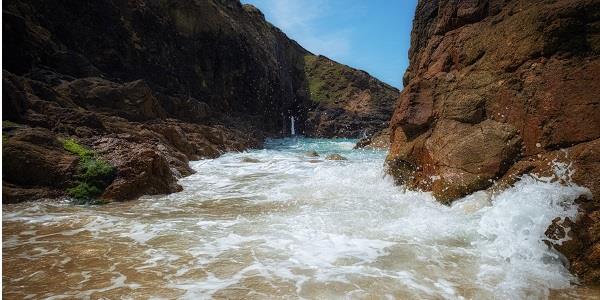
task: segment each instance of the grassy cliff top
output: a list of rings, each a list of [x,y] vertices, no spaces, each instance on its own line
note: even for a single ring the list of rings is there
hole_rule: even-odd
[[[316,103],[339,106],[360,94],[368,93],[371,97],[371,102],[375,105],[385,103],[393,102],[398,95],[399,91],[395,88],[374,78],[364,71],[355,69],[345,65],[336,62],[324,56],[318,55],[304,55],[305,69],[311,100]]]

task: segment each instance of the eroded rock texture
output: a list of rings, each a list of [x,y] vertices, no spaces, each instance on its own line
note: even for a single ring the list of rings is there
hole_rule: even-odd
[[[266,21],[258,9],[235,0],[111,0],[88,1],[62,0],[3,1],[3,118],[19,126],[3,128],[7,146],[2,158],[8,169],[3,169],[3,202],[13,202],[62,195],[73,179],[67,164],[72,155],[60,147],[61,139],[74,138],[97,153],[117,168],[116,177],[102,197],[112,200],[128,200],[147,194],[160,194],[178,191],[177,178],[191,174],[187,160],[217,156],[226,151],[237,151],[259,146],[264,136],[290,135],[290,117],[296,118],[296,132],[322,136],[349,136],[386,127],[398,91],[378,81],[363,72],[327,60],[328,64],[311,64],[327,59],[314,56]],[[310,92],[310,82],[324,79],[327,83],[318,88],[327,95],[328,109],[336,109],[335,117],[309,118],[313,111],[321,111],[323,106]],[[27,159],[30,168],[40,165],[39,174],[22,174],[20,159]],[[334,94],[329,84],[341,79],[348,88],[346,93]],[[23,142],[20,138],[42,130],[49,138]],[[327,73],[329,64],[334,64],[339,72]],[[305,126],[325,130],[305,130]],[[50,181],[40,179],[45,176],[54,178]]]
[[[311,136],[320,137],[356,137],[371,136],[387,128],[393,111],[395,101],[399,94],[398,90],[372,77],[366,72],[354,69],[331,60],[323,56],[305,56],[305,70],[307,75],[310,100],[305,127],[305,133]]]
[[[64,195],[66,190],[74,185],[78,157],[64,149],[63,141],[68,138],[74,138],[81,144],[93,150],[117,169],[116,178],[101,197],[108,200],[130,200],[145,194],[164,194],[182,190],[177,183],[178,178],[192,174],[187,160],[215,157],[227,151],[239,151],[260,145],[261,135],[216,125],[205,125],[189,123],[176,119],[168,118],[153,93],[143,81],[126,82],[122,84],[94,77],[64,82],[55,86],[5,71],[3,75],[3,109],[9,108],[20,113],[7,116],[13,122],[3,122],[3,203],[58,197]]]
[[[391,124],[391,148],[388,159],[389,169],[400,184],[431,191],[440,201],[448,202],[470,193],[491,186],[493,181],[509,174],[547,171],[549,167],[544,161],[565,149],[570,155],[565,160],[573,161],[576,172],[573,181],[591,188],[594,200],[583,200],[583,215],[596,225],[600,195],[597,182],[600,177],[598,138],[600,131],[600,0],[521,1],[517,0],[430,0],[419,1],[412,34],[409,68],[404,77],[405,88],[401,93]],[[599,262],[596,254],[583,254],[599,247],[600,233],[596,230],[582,235],[581,248],[569,254],[575,272],[587,281],[599,281]]]

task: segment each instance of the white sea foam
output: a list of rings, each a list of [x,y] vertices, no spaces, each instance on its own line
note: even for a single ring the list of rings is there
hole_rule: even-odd
[[[302,138],[270,141],[266,150],[226,154],[221,158],[190,163],[197,173],[181,180],[185,191],[162,197],[148,197],[126,208],[104,206],[100,215],[91,208],[71,208],[59,205],[36,210],[24,209],[4,213],[5,220],[27,224],[24,233],[35,231],[45,224],[61,224],[74,219],[72,228],[62,234],[67,237],[83,232],[93,232],[92,237],[98,241],[129,240],[145,250],[140,253],[130,253],[126,260],[140,272],[158,272],[163,275],[160,286],[184,291],[183,298],[209,297],[228,291],[251,297],[352,298],[546,298],[552,290],[569,289],[574,279],[563,265],[560,255],[543,242],[545,230],[555,217],[574,217],[578,211],[573,200],[589,191],[569,183],[570,169],[557,163],[557,173],[563,180],[525,176],[513,187],[493,196],[485,192],[477,192],[449,206],[440,205],[429,193],[404,191],[383,174],[383,151],[353,150],[349,140],[310,140]],[[349,161],[329,161],[322,158],[331,153],[341,153]],[[31,237],[25,235],[2,245],[13,247]],[[145,285],[127,277],[127,286],[134,289]],[[110,282],[109,286],[123,286],[123,278]],[[309,157],[303,153],[314,150],[319,153],[320,157]],[[112,263],[119,263],[123,258],[109,257]],[[243,162],[248,156],[259,162]]]

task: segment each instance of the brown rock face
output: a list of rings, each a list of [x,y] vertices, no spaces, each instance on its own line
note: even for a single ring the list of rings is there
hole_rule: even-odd
[[[141,121],[155,119],[164,118],[168,115],[163,109],[158,101],[154,96],[151,89],[143,80],[139,80],[122,84],[118,84],[101,78],[92,78],[79,79],[61,84],[55,89],[66,98],[70,99],[76,104],[81,107],[91,111],[111,113],[132,121]]]
[[[74,138],[91,149],[116,168],[116,177],[100,198],[108,200],[130,200],[146,194],[165,194],[180,191],[181,187],[177,183],[178,178],[192,174],[187,160],[216,157],[227,151],[239,151],[260,145],[260,136],[217,125],[204,125],[188,123],[175,119],[167,119],[154,93],[141,81],[129,82],[122,84],[98,78],[85,78],[63,83],[55,86],[16,75],[5,71],[3,75],[4,98],[7,103],[23,108],[19,114],[4,116],[19,123],[3,128],[3,203],[8,203],[64,196],[67,189],[74,186],[78,158],[65,150],[59,138]]]
[[[305,70],[307,77],[310,101],[307,105],[308,114],[304,128],[304,133],[310,136],[321,137],[357,137],[370,136],[388,127],[391,114],[393,110],[394,103],[399,94],[398,90],[372,77],[368,73],[345,66],[322,56],[306,55],[305,60]]]
[[[2,174],[10,174],[12,184],[3,190],[3,202],[17,202],[25,200],[29,197],[49,198],[61,193],[60,191],[68,187],[72,180],[77,168],[78,158],[65,150],[54,134],[47,129],[39,128],[19,128],[7,133],[3,143],[2,164]]]
[[[533,172],[540,173],[549,172],[547,161],[551,157],[573,162],[575,182],[591,189],[595,199],[582,206],[583,220],[573,220],[576,233],[596,223],[600,197],[598,182],[600,175],[598,138],[600,133],[600,0],[521,1],[486,0],[478,1],[419,1],[412,34],[409,67],[404,77],[405,88],[402,92],[390,125],[392,143],[387,161],[391,172],[400,184],[431,191],[441,201],[448,202],[492,185],[493,180],[502,178],[502,182],[509,182],[512,175]],[[598,281],[598,265],[594,255],[587,253],[598,247],[598,232],[577,233],[582,246],[568,255],[575,271],[586,281]],[[560,149],[567,149],[568,157],[559,157]]]
[[[363,138],[358,141],[354,148],[357,149],[389,149],[390,145],[390,131],[388,127],[376,133],[370,137]]]
[[[104,191],[103,198],[108,199],[121,199],[126,200],[135,199],[145,194],[163,194],[181,191],[183,189],[177,183],[177,178],[170,169],[171,167],[168,160],[171,156],[163,154],[159,150],[153,149],[153,145],[144,143],[128,143],[116,138],[104,138],[97,141],[94,148],[99,150],[107,158],[110,163],[118,169],[118,176],[108,188]],[[187,171],[186,175],[192,173],[187,164],[182,166]]]

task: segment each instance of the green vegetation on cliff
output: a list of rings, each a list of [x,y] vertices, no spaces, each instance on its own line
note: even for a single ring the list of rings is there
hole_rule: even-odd
[[[93,200],[102,194],[104,190],[113,180],[115,173],[115,168],[105,161],[97,157],[94,152],[81,145],[75,139],[67,139],[63,141],[64,149],[80,157],[76,186],[67,190],[68,194],[80,203],[99,203]]]
[[[304,134],[321,137],[357,137],[366,134],[372,134],[386,128],[394,107],[394,103],[400,93],[397,89],[374,78],[366,72],[336,62],[322,55],[304,55],[304,70],[306,91],[309,95],[307,119],[305,123]]]
[[[330,60],[322,56],[308,55],[304,56],[305,66],[305,73],[306,73],[309,85],[310,97],[313,102],[325,103],[332,102],[341,98],[348,94],[348,90],[352,88],[352,86],[349,80],[345,79],[344,73],[349,67]]]
[[[87,149],[83,146],[78,143],[75,139],[67,139],[63,141],[63,145],[64,149],[70,152],[79,156],[81,160],[93,158],[94,154],[91,150]]]

